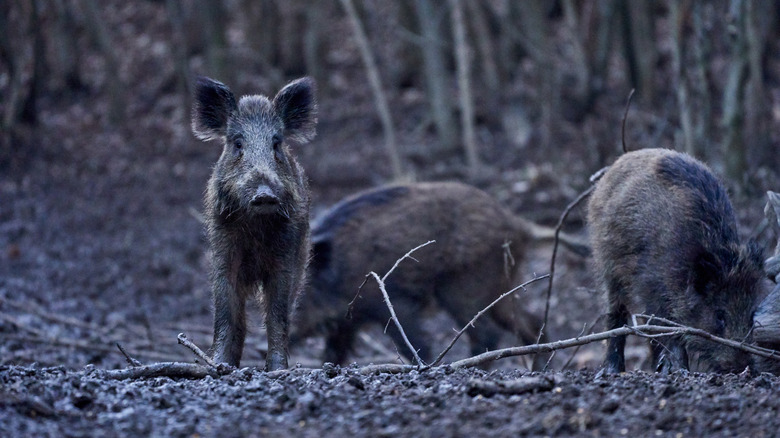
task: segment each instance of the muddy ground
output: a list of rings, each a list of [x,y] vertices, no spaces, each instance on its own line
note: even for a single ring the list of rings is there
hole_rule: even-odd
[[[364,376],[349,368],[328,372],[321,370],[302,372],[291,371],[271,379],[261,372],[245,369],[218,380],[209,377],[199,380],[160,378],[136,381],[106,381],[96,369],[1,367],[2,388],[0,427],[14,436],[241,436],[468,436],[739,436],[776,436],[778,420],[780,380],[767,376],[677,374],[662,376],[638,372],[598,379],[592,371],[551,372],[530,376],[520,371],[488,372],[475,370]],[[495,394],[480,389],[490,383],[527,382],[536,390],[511,394]]]
[[[186,100],[174,92],[167,25],[159,5],[144,4],[121,10],[108,24],[121,27],[127,54],[121,69],[131,100],[120,128],[107,122],[107,98],[101,90],[100,56],[86,53],[83,64],[91,86],[73,94],[47,93],[39,103],[39,125],[20,129],[0,155],[0,436],[264,436],[282,432],[288,436],[449,436],[585,435],[604,436],[776,436],[780,423],[780,379],[770,375],[655,374],[644,371],[647,352],[642,340],[631,341],[627,354],[629,374],[596,377],[605,346],[597,344],[555,354],[546,373],[530,373],[522,359],[505,359],[493,365],[493,371],[440,369],[422,373],[363,375],[359,365],[399,362],[397,351],[379,326],[362,333],[348,368],[324,368],[320,359],[323,340],[315,337],[291,349],[291,371],[269,375],[259,370],[264,361],[265,338],[261,320],[255,312],[241,370],[221,378],[111,380],[104,371],[127,367],[115,344],[120,343],[141,362],[194,361],[193,353],[177,344],[176,335],[183,332],[204,349],[211,344],[211,316],[205,240],[200,216],[204,186],[221,147],[196,141],[190,133]],[[627,87],[617,85],[579,125],[562,123],[555,150],[534,147],[535,132],[527,145],[511,144],[496,126],[478,126],[484,170],[473,182],[516,212],[550,226],[564,208],[587,184],[588,176],[602,165],[591,155],[596,146],[618,153],[620,116]],[[300,161],[311,179],[315,215],[346,195],[391,179],[380,130],[367,89],[336,89],[321,99],[318,139],[299,150]],[[588,261],[562,250],[558,262],[548,330],[549,339],[563,339],[596,329],[604,306],[588,271]],[[416,129],[426,111],[420,99],[391,96],[403,151],[418,180],[467,180],[462,157],[420,157],[420,151],[434,142],[430,130]],[[627,137],[633,146],[672,146],[674,134],[663,112],[637,104]],[[776,189],[777,173],[764,167],[756,170],[753,189],[735,199],[742,234],[751,235],[761,219],[763,189]],[[550,245],[537,245],[526,255],[518,267],[522,279],[549,272]],[[452,339],[454,323],[444,314],[432,312],[426,325],[436,351]],[[514,299],[538,313],[544,311],[544,284],[536,284]],[[350,83],[364,82],[361,64],[354,58],[333,74]],[[566,228],[584,237],[581,208],[574,211]],[[444,362],[467,356],[466,339],[460,341]],[[265,85],[262,75],[247,75],[243,84]],[[276,90],[244,87],[241,91],[272,93]],[[156,41],[155,51],[147,51],[150,37]],[[498,384],[501,394],[483,388]],[[510,335],[501,346],[514,345]]]

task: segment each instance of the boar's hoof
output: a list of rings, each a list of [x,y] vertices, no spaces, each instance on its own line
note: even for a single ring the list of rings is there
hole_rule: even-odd
[[[266,364],[265,371],[269,371],[283,370],[287,368],[288,364],[287,360],[285,356],[277,353],[270,353],[266,360]]]

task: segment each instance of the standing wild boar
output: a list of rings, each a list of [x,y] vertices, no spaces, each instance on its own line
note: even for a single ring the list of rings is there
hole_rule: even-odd
[[[192,122],[192,130],[200,140],[220,140],[223,144],[223,150],[207,186],[205,201],[205,219],[212,256],[212,280],[214,308],[214,335],[212,354],[216,362],[239,366],[246,333],[245,302],[251,296],[261,297],[268,338],[267,370],[287,368],[288,330],[290,313],[303,285],[310,250],[309,235],[309,189],[301,168],[292,154],[287,140],[305,144],[315,136],[316,109],[313,80],[307,78],[299,79],[285,86],[272,100],[258,95],[245,96],[237,101],[231,91],[222,83],[206,78],[200,78],[196,85]]]
[[[761,251],[755,243],[740,244],[734,212],[724,187],[706,166],[688,155],[664,149],[648,149],[628,153],[619,158],[598,182],[589,202],[588,217],[595,270],[608,294],[608,329],[624,326],[633,312],[656,315],[730,339],[741,341],[749,336],[753,314],[764,295]],[[683,336],[650,342],[653,364],[657,370],[689,369],[689,361],[703,371],[726,372],[741,371],[750,364],[749,354],[693,336]],[[625,337],[609,339],[604,371],[613,373],[625,370],[624,355]]]
[[[423,311],[434,303],[448,312],[459,325],[464,325],[477,313],[514,284],[512,263],[522,257],[526,243],[531,238],[552,238],[553,231],[526,221],[512,214],[485,192],[460,183],[421,183],[384,187],[360,193],[337,204],[315,221],[312,232],[313,258],[311,263],[310,292],[301,304],[295,335],[299,337],[326,332],[326,362],[343,363],[359,328],[366,323],[386,324],[390,315],[375,281],[369,279],[358,296],[359,288],[371,270],[382,276],[409,250],[430,240],[437,241],[413,253],[414,260],[406,260],[387,278],[386,285],[395,310],[411,342],[425,361],[431,359],[431,351],[422,331]],[[513,310],[509,300],[494,307],[469,330],[472,353],[477,354],[495,347],[503,330],[516,332],[524,343],[535,343],[541,324],[540,318],[521,308]],[[388,329],[400,353],[412,358],[396,328],[392,326]],[[589,250],[564,234],[562,240],[581,252]]]

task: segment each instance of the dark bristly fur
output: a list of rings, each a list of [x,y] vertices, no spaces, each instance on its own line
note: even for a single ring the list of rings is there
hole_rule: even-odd
[[[310,251],[309,234],[309,191],[307,182],[286,141],[307,142],[315,135],[316,109],[313,80],[304,78],[292,82],[282,89],[272,101],[261,95],[244,96],[237,103],[231,91],[223,84],[207,78],[197,80],[192,118],[193,133],[202,140],[221,140],[225,147],[208,183],[205,202],[205,218],[212,262],[211,276],[214,305],[214,340],[211,351],[215,361],[236,366],[240,364],[246,332],[246,300],[251,297],[261,298],[268,336],[267,370],[287,368],[289,318],[303,285]]]
[[[741,244],[738,237],[735,215],[724,187],[704,164],[687,155],[663,149],[648,149],[627,153],[618,159],[599,182],[589,202],[588,216],[595,271],[609,295],[608,329],[624,326],[632,313],[654,314],[731,339],[742,341],[749,337],[753,313],[764,294],[761,250],[752,242]],[[750,364],[751,358],[745,353],[695,337],[682,337],[650,342],[654,366],[660,370],[688,369],[689,362],[704,371],[739,372]],[[625,337],[610,339],[605,364],[605,372],[625,371],[624,354]]]
[[[411,249],[430,240],[437,241],[413,253],[414,260],[405,260],[387,279],[387,288],[395,309],[407,335],[425,361],[432,357],[422,329],[423,312],[434,303],[446,311],[462,326],[493,300],[519,282],[504,247],[507,242],[515,263],[521,260],[528,240],[538,238],[532,234],[528,222],[512,214],[486,193],[473,187],[456,183],[421,183],[384,187],[360,193],[337,204],[313,224],[313,259],[311,264],[310,287],[294,328],[296,338],[326,332],[326,361],[343,363],[359,328],[368,323],[386,324],[389,313],[375,282],[367,282],[351,309],[349,305],[370,270],[383,276],[398,259]],[[495,347],[503,331],[516,332],[524,343],[535,343],[541,323],[540,318],[530,313],[520,304],[526,299],[520,291],[516,300],[509,298],[479,320],[469,331],[472,352],[476,354]],[[407,354],[396,328],[391,326],[388,330],[402,354]],[[553,233],[546,229],[544,238],[549,240]]]

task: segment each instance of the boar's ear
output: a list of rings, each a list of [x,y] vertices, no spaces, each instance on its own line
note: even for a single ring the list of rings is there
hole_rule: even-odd
[[[200,139],[206,141],[222,138],[226,135],[227,122],[230,116],[237,108],[235,97],[228,87],[222,83],[206,77],[199,77],[196,83],[194,101],[192,113],[192,131]]]
[[[311,78],[305,77],[296,80],[285,86],[275,97],[273,101],[274,110],[281,118],[284,124],[284,136],[292,140],[301,143],[306,143],[313,139],[316,133],[317,115],[317,106],[315,96],[315,87],[314,82]]]

